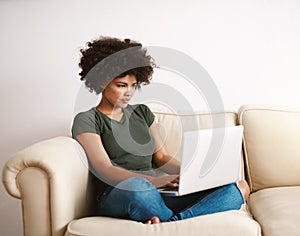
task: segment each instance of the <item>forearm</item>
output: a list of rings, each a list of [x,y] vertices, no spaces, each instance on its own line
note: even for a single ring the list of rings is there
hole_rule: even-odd
[[[138,177],[144,178],[151,182],[154,186],[159,187],[168,185],[169,186],[174,183],[178,182],[177,176],[167,176],[155,178],[155,177],[145,175],[137,173],[118,167],[112,165],[111,161],[106,152],[103,146],[100,136],[90,133],[84,133],[77,136],[77,139],[83,147],[95,172],[94,174],[104,182],[110,185],[114,186],[123,181],[129,178]]]
[[[179,174],[180,170],[180,162],[171,156],[169,155],[165,155],[159,158],[155,158],[154,161],[155,165],[165,172],[169,174]]]
[[[100,179],[106,183],[110,185],[114,186],[123,181],[129,178],[139,177],[144,178],[151,182],[153,181],[153,177],[141,174],[140,174],[120,168],[121,167],[112,166],[108,166],[104,168],[95,168]]]
[[[154,177],[140,174],[123,169],[118,167],[112,166],[109,167],[104,169],[100,170],[101,176],[101,180],[108,184],[112,186],[116,186],[119,183],[129,178],[138,177],[147,179],[150,182],[157,188],[165,187],[166,186],[173,187],[178,184],[179,178],[178,180],[178,175],[171,175],[159,177]]]

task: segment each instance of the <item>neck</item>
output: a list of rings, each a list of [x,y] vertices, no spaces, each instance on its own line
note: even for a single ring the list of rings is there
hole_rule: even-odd
[[[97,107],[96,108],[109,117],[114,119],[119,120],[122,115],[123,115],[123,111],[122,108],[118,107],[118,108],[115,107],[110,104],[107,104],[101,100]]]

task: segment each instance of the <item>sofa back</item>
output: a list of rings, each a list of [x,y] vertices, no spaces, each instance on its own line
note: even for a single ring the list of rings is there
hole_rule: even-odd
[[[196,111],[193,112],[181,111],[174,112],[166,109],[159,109],[156,107],[151,107],[151,109],[155,115],[161,132],[160,132],[166,146],[167,151],[173,156],[180,161],[181,157],[182,139],[183,132],[188,131],[203,129],[218,128],[226,126],[233,126],[237,125],[237,113],[232,111],[218,112]],[[241,160],[240,177],[244,177],[243,159],[241,154]]]
[[[237,124],[237,114],[234,112],[217,112],[213,113],[205,112],[183,112],[185,111],[174,112],[166,110],[153,111],[155,115],[159,126],[161,135],[165,141],[168,152],[176,158],[180,159],[182,136],[183,132],[188,131],[203,129],[216,128],[227,126],[233,126]]]
[[[273,187],[284,186],[300,185],[300,110],[289,109],[285,107],[271,106],[247,105],[240,108],[238,115],[238,120],[240,124],[244,125],[244,151],[246,166],[246,175],[252,191],[256,191],[261,189]]]

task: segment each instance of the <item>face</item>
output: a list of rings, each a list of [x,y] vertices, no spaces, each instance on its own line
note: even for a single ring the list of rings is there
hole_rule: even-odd
[[[102,99],[105,99],[112,107],[117,108],[126,108],[135,91],[137,86],[137,80],[135,76],[131,75],[126,75],[126,76],[118,78],[116,78],[109,83],[105,88],[102,93]]]

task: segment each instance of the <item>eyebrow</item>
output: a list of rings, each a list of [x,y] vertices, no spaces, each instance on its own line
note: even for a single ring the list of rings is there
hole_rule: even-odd
[[[121,81],[117,81],[114,83],[121,84],[128,85],[128,83]],[[134,82],[133,85],[138,83],[136,82]]]
[[[118,81],[114,82],[117,83],[128,84],[126,82]]]

